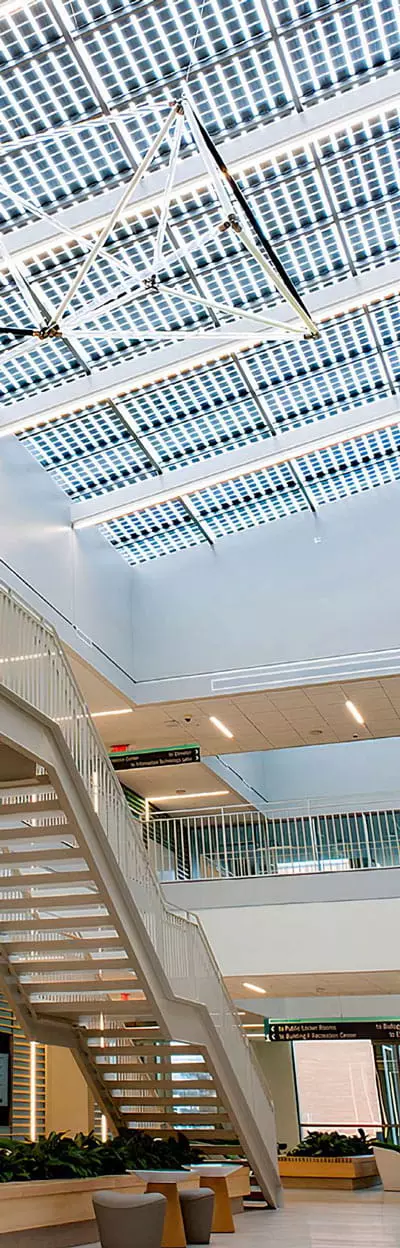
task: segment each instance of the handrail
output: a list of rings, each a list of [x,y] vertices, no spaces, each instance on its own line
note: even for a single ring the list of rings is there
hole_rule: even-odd
[[[171,996],[206,1006],[222,1041],[227,1056],[230,1060],[259,1130],[263,1130],[262,1097],[268,1093],[202,927],[195,916],[175,909],[167,904],[143,843],[140,824],[130,812],[120,785],[74,677],[64,650],[54,629],[20,600],[13,592],[0,587],[0,684],[58,724],[140,914],[170,986]]]
[[[161,880],[168,882],[187,880],[208,880],[291,874],[295,875],[400,866],[400,804],[389,810],[383,801],[377,808],[334,810],[318,814],[289,814],[286,810],[278,816],[275,811],[229,806],[216,812],[202,811],[158,815],[143,824],[143,839],[152,862]]]

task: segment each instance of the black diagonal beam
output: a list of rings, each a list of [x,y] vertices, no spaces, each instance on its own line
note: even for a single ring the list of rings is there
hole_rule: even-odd
[[[239,204],[248,221],[255,233],[260,244],[266,253],[270,262],[274,267],[286,287],[292,298],[296,300],[298,307],[311,319],[310,314],[297,290],[275,252],[236,181],[225,164],[220,153],[207,132],[193,106],[191,105],[193,113],[205,144],[220,172],[227,182],[235,199]]]

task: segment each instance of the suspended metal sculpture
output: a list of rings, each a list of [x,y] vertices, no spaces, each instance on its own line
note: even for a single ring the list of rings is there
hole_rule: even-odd
[[[0,356],[3,360],[32,349],[39,342],[59,340],[80,347],[82,339],[99,338],[120,343],[125,333],[129,333],[130,345],[174,339],[213,338],[213,345],[238,339],[238,345],[246,345],[246,340],[286,341],[306,337],[318,337],[318,330],[305,304],[279,259],[247,199],[203,125],[185,88],[181,100],[173,103],[166,118],[135,172],[127,183],[116,205],[77,270],[57,308],[48,311],[45,319],[41,319],[38,306],[22,266],[10,256],[4,238],[0,240],[0,250],[35,321],[31,328],[0,324],[0,333],[7,348]],[[162,276],[166,266],[164,247],[166,242],[171,204],[174,198],[174,182],[185,124],[189,129],[217,198],[221,219],[206,235],[211,239],[231,231],[244,252],[258,264],[270,283],[290,307],[297,318],[281,322],[273,314],[234,304],[180,288],[178,283]],[[169,161],[151,262],[138,272],[130,261],[112,256],[112,261],[124,276],[120,287],[103,300],[90,299],[73,312],[73,302],[82,284],[100,256],[109,255],[106,246],[114,228],[121,219],[139,185],[169,133],[172,134]],[[166,292],[170,300],[181,300],[214,317],[212,327],[147,328],[135,323],[132,313],[136,301],[145,297],[155,300]],[[113,124],[113,118],[102,117],[56,128],[20,141],[23,146],[53,139],[61,133],[67,134],[92,125]],[[118,328],[111,330],[100,323],[117,309],[131,307],[132,319],[128,331]],[[169,255],[166,263],[187,253],[184,248]],[[7,143],[0,146],[0,157],[11,146]],[[204,244],[204,234],[198,240]]]

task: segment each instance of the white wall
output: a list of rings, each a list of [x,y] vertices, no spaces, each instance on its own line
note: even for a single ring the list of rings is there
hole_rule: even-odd
[[[294,1148],[299,1141],[300,1135],[296,1087],[292,1049],[291,1044],[278,1042],[268,1044],[263,1041],[254,1041],[252,1046],[262,1069],[270,1091],[274,1105],[276,1121],[277,1140],[282,1144],[286,1144],[288,1148]]]
[[[132,571],[95,530],[74,533],[70,526],[70,510],[68,500],[15,437],[0,441],[0,581],[10,586],[56,626],[62,638],[110,680],[134,697],[134,665],[133,582]]]
[[[326,798],[346,798],[352,795],[362,795],[366,804],[368,793],[392,795],[399,791],[400,771],[400,737],[301,747],[208,758],[207,763],[218,775],[229,782],[247,799],[260,809],[268,803]]]
[[[71,532],[68,500],[16,439],[8,438],[1,441],[0,472],[0,575],[56,622],[63,637],[126,692],[134,678],[137,700],[146,702],[302,682],[400,670],[399,630],[400,580],[393,572],[397,568],[400,486],[396,483],[321,509],[318,527],[308,512],[218,541],[213,549],[203,546],[130,569],[95,530]]]
[[[394,574],[398,563],[398,533],[400,514],[400,485],[393,484],[321,509],[317,530],[312,516],[305,513],[218,541],[214,549],[204,546],[141,566],[135,573],[135,608],[137,624],[136,676],[146,684],[146,698],[205,694],[294,683],[399,668],[400,579]],[[346,663],[341,656],[351,656]]]
[[[165,886],[166,897],[174,904],[198,913],[224,976],[237,976],[250,980],[259,975],[296,975],[363,971],[400,970],[400,873],[398,868],[333,874],[255,879],[243,881],[219,881]]]
[[[256,907],[202,910],[200,916],[224,976],[251,977],[261,975],[332,973],[358,971],[400,970],[400,949],[398,935],[400,928],[400,898],[391,900],[355,901]]]

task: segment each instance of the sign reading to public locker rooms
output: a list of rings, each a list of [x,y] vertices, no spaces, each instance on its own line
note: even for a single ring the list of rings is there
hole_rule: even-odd
[[[264,1024],[265,1035],[272,1041],[329,1040],[355,1040],[366,1039],[380,1043],[393,1043],[400,1044],[400,1020],[370,1020],[366,1019],[352,1020],[327,1020],[277,1021],[265,1019]]]

